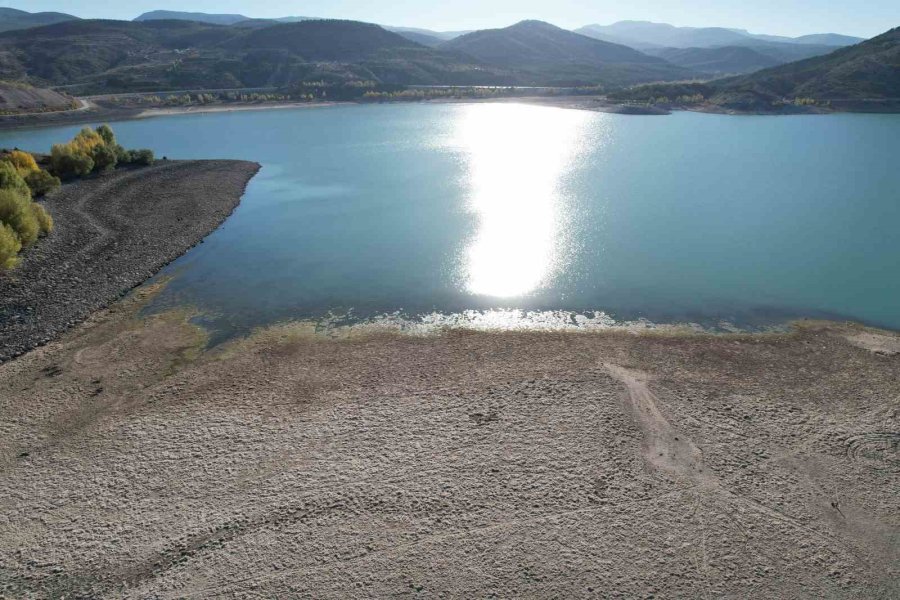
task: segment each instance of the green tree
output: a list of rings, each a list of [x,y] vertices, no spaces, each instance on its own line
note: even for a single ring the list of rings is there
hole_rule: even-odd
[[[108,146],[112,147],[117,145],[115,135],[111,127],[107,124],[104,124],[97,127],[96,132],[102,139],[104,143]]]

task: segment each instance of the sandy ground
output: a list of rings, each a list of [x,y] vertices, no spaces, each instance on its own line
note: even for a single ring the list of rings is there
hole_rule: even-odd
[[[144,109],[134,118],[143,118],[184,114],[195,114],[229,112],[239,112],[265,110],[308,108],[318,108],[351,103],[323,102],[270,102],[272,103],[249,104],[242,104],[238,103],[214,105],[203,105]]]
[[[138,319],[137,310],[154,288],[145,288],[53,342],[0,367],[0,594],[7,597],[174,598],[528,597],[897,598],[900,594],[900,361],[897,335],[849,325],[808,323],[787,334],[744,336],[608,333],[489,333],[458,330],[418,337],[362,330],[323,336],[305,324],[280,325],[210,350],[187,310]]]

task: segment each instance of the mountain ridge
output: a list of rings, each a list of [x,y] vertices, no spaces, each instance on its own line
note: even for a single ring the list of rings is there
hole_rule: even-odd
[[[753,42],[778,42],[783,43],[843,46],[859,43],[865,39],[833,33],[818,33],[806,35],[795,38],[762,34],[754,34],[745,30],[719,27],[679,27],[666,23],[659,23],[647,21],[620,21],[609,25],[590,24],[574,30],[578,33],[599,39],[613,41],[639,49],[659,47],[680,48],[694,47],[699,48],[733,45],[747,45]]]

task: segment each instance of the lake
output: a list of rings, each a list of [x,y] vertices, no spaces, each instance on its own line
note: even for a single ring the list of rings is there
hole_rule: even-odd
[[[150,310],[192,304],[205,312],[204,322],[221,337],[285,319],[367,320],[380,317],[412,323],[460,323],[505,327],[617,323],[644,320],[654,323],[695,323],[716,329],[769,327],[802,317],[854,320],[900,330],[900,115],[757,116],[745,117],[683,113],[660,117],[615,115],[518,104],[495,103],[344,106],[169,116],[113,124],[121,143],[129,147],[149,147],[171,158],[240,158],[263,164],[234,215],[205,241],[159,274],[172,280]],[[80,128],[74,126],[0,133],[0,145],[47,152],[51,143],[67,140]]]

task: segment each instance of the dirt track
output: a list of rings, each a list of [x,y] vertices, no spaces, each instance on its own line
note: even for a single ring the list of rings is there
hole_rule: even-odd
[[[897,598],[900,590],[900,349],[896,335],[849,326],[809,323],[791,334],[744,336],[450,332],[434,338],[362,333],[341,339],[324,339],[302,324],[279,326],[204,352],[205,335],[181,311],[138,320],[139,297],[117,304],[55,342],[0,367],[0,588],[8,597],[208,598],[225,597],[610,597]]]
[[[255,163],[232,161],[159,161],[151,167],[118,170],[112,173],[66,185],[47,199],[45,205],[55,221],[55,231],[22,253],[22,264],[10,272],[0,274],[0,362],[58,336],[62,331],[118,298],[199,242],[228,216],[238,204],[248,181],[260,167]]]

